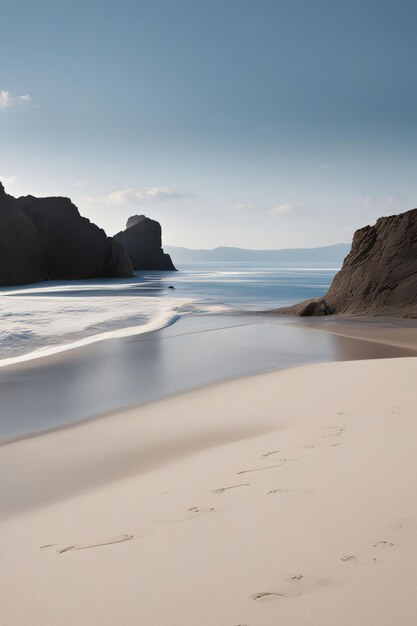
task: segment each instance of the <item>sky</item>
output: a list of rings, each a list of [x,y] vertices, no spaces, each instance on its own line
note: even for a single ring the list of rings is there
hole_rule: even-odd
[[[350,241],[355,229],[375,221],[378,217],[404,211],[417,206],[417,36],[417,3],[404,0],[117,0],[70,0],[2,0],[0,47],[0,178],[11,195],[68,195],[84,214],[111,235],[123,229],[128,216],[142,213],[162,222],[164,243],[204,249],[224,245],[257,248],[311,247]]]

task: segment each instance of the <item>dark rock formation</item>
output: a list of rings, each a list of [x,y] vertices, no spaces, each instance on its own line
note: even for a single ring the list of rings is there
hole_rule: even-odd
[[[159,223],[142,215],[137,215],[129,218],[126,225],[126,230],[115,235],[114,239],[125,247],[133,263],[134,270],[164,270],[175,271],[175,268],[169,255],[164,253],[162,246],[161,227]]]
[[[30,196],[15,198],[7,194],[0,182],[0,285],[15,285],[47,280],[83,279],[102,277],[128,277],[132,275],[132,264],[122,245],[107,236],[104,231],[79,214],[77,207],[66,197],[37,198]]]
[[[417,208],[402,214],[380,218],[374,226],[367,226],[357,231],[354,235],[351,251],[345,260],[341,269],[336,275],[327,293],[321,299],[305,301],[294,306],[278,310],[278,312],[306,316],[326,315],[342,313],[347,314],[386,315],[417,318]]]

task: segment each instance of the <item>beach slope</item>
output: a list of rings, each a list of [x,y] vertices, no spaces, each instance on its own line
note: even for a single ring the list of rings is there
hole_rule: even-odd
[[[416,624],[417,530],[417,455],[414,447],[417,436],[417,357],[316,364],[224,383],[0,446],[0,548],[1,622],[13,626],[67,626],[75,624],[105,626],[335,626],[410,626]]]

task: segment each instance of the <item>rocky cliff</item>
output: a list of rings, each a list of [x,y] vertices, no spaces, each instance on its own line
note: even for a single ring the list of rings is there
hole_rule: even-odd
[[[169,255],[164,253],[162,246],[162,238],[161,227],[159,223],[142,215],[137,215],[129,218],[126,225],[126,230],[120,232],[114,237],[115,241],[123,245],[132,261],[134,270],[166,270],[175,271],[175,268]]]
[[[374,226],[367,226],[357,231],[354,235],[351,250],[345,260],[341,269],[336,275],[328,291],[321,299],[305,301],[299,304],[277,311],[304,316],[327,315],[342,313],[347,314],[386,315],[417,318],[417,208],[399,215],[380,218]]]
[[[37,198],[30,196],[15,198],[5,193],[4,186],[0,182],[0,285],[14,285],[46,280],[84,279],[102,277],[128,277],[132,275],[132,264],[122,245],[106,235],[104,231],[79,214],[77,207],[66,197]]]

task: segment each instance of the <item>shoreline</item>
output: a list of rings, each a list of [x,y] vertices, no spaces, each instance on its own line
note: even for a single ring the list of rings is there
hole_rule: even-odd
[[[310,327],[317,330],[324,330],[347,338],[378,343],[406,349],[417,349],[417,331],[414,336],[408,335],[396,340],[393,332],[393,328],[397,329],[397,334],[405,334],[406,329],[417,330],[417,320],[408,318],[336,315],[327,317],[308,318],[279,314],[269,310],[252,311],[248,310],[203,311],[204,307],[201,311],[196,312],[196,317],[220,316],[241,318],[250,317],[273,317],[289,325]],[[180,311],[171,312],[164,321],[156,320],[139,325],[123,327],[83,337],[64,343],[41,347],[29,352],[12,357],[6,357],[0,360],[0,368],[6,368],[40,359],[46,359],[53,356],[88,346],[103,341],[146,335],[162,330],[189,316]],[[382,326],[386,332],[375,336],[375,330]]]
[[[372,342],[322,331],[322,325],[310,325],[290,319],[248,314],[242,315],[212,315],[183,316],[177,323],[155,332],[104,341],[4,368],[0,372],[0,388],[3,416],[0,426],[0,437],[3,442],[48,429],[88,420],[102,414],[146,403],[227,380],[317,362],[399,357],[417,355],[417,348],[391,345],[387,342]],[[404,334],[417,333],[417,329],[398,330]]]
[[[402,348],[408,350],[417,350],[417,319],[388,317],[382,317],[338,315],[334,316],[309,318],[303,318],[303,324],[308,327],[345,337],[369,342],[376,343]]]
[[[4,594],[2,617],[12,626],[55,626],[58,613],[61,626],[83,623],[100,626],[136,626],[139,614],[143,623],[159,626],[229,626],[233,624],[259,624],[273,626],[280,620],[292,626],[391,626],[395,621],[412,626],[417,608],[413,582],[417,573],[417,500],[414,486],[402,478],[417,472],[414,380],[417,373],[417,357],[313,364],[234,380],[193,391],[0,447],[1,495],[2,504],[0,577]]]

